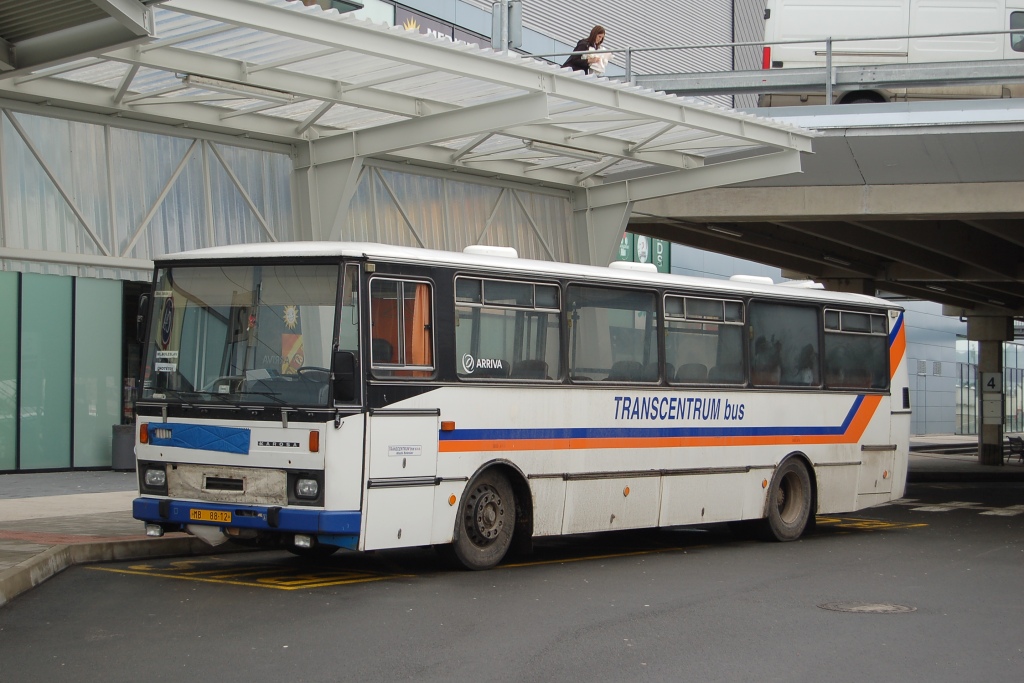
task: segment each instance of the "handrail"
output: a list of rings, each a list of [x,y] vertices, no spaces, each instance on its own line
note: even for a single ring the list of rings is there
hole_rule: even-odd
[[[831,103],[832,78],[831,69],[834,43],[839,43],[896,40],[911,40],[939,38],[981,36],[1024,35],[1024,28],[995,31],[983,31],[854,37],[838,37],[828,36],[820,38],[779,41],[749,41],[701,44],[688,44],[669,46],[632,47],[618,48],[602,48],[598,50],[559,52],[523,55],[526,57],[544,59],[573,55],[594,54],[625,54],[625,80],[633,83],[632,57],[635,53],[646,52],[732,48],[787,45],[813,45],[824,43],[826,47],[826,79],[827,103]]]

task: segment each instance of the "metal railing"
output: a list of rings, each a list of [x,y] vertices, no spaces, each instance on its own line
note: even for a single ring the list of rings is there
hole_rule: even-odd
[[[570,55],[599,54],[624,55],[624,80],[634,84],[638,76],[669,76],[674,74],[638,74],[633,71],[633,55],[640,53],[718,49],[735,49],[739,48],[790,45],[824,46],[823,52],[815,52],[815,56],[825,56],[824,67],[811,67],[817,70],[825,70],[821,81],[826,93],[826,103],[831,104],[836,77],[833,61],[836,43],[848,43],[878,41],[907,41],[908,47],[911,40],[988,36],[1019,35],[1022,39],[1015,45],[1020,45],[1022,72],[1024,78],[1024,28],[995,31],[983,31],[854,37],[850,38],[829,36],[812,39],[777,41],[751,41],[640,47],[611,48],[596,50],[559,52],[525,55],[531,57],[551,61],[555,57],[566,57]],[[889,64],[893,57],[906,57],[907,53],[896,52],[884,54],[873,53],[884,60],[878,64]],[[968,76],[962,79],[968,81],[985,78]],[[781,71],[783,69],[768,69],[764,72]],[[1003,63],[1017,61],[1002,59]],[[859,53],[865,57],[870,53]]]

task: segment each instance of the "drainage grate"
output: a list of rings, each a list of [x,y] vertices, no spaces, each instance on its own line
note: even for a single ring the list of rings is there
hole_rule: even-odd
[[[897,614],[914,612],[917,608],[910,606],[886,603],[871,603],[842,602],[838,603],[825,603],[817,606],[826,610],[841,612],[854,613],[885,614]]]

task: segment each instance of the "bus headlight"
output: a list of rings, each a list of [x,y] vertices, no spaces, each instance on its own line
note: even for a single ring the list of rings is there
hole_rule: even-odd
[[[315,499],[319,493],[319,486],[317,480],[313,479],[304,478],[296,480],[295,489],[296,497],[307,499]]]
[[[146,486],[152,488],[164,488],[166,485],[166,470],[163,468],[148,468],[145,472],[144,479]]]

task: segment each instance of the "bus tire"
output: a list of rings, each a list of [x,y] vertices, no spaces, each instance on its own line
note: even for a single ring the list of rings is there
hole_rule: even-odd
[[[451,549],[458,563],[469,570],[482,570],[492,568],[504,558],[510,547],[516,522],[516,500],[511,486],[506,477],[495,469],[481,472],[467,487],[458,512]]]
[[[811,516],[813,496],[811,479],[806,466],[800,458],[794,457],[785,461],[777,470],[769,488],[766,506],[767,515],[761,522],[759,535],[766,540],[784,542],[798,540],[807,527]]]

